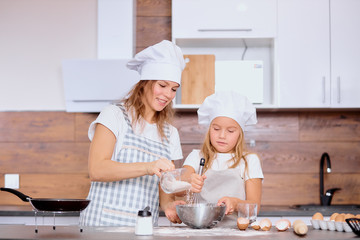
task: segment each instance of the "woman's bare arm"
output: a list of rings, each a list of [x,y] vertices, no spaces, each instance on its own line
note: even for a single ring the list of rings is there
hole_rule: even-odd
[[[116,142],[115,136],[108,128],[101,124],[97,124],[94,136],[90,146],[88,164],[89,174],[91,181],[101,181],[105,182],[122,180],[147,175],[156,175],[160,176],[160,172],[174,169],[175,167],[173,163],[169,160],[162,158],[152,162],[146,163],[141,162],[135,163],[121,163],[113,161],[111,159]]]

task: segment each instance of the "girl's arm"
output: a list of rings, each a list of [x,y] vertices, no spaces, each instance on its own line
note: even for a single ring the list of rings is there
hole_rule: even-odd
[[[247,202],[252,203],[256,203],[258,207],[257,208],[258,214],[260,210],[262,191],[262,179],[260,178],[254,178],[252,179],[248,179],[245,183],[246,201]]]
[[[101,124],[97,124],[94,136],[90,145],[88,164],[90,180],[93,181],[103,181],[101,182],[117,181],[147,175],[153,175],[155,174],[160,177],[161,171],[173,170],[175,167],[173,163],[169,160],[162,158],[152,162],[125,163],[121,163],[113,161],[111,159],[116,142],[116,137],[108,128]]]
[[[257,213],[259,213],[260,209],[261,200],[262,188],[262,179],[260,178],[254,178],[246,181],[245,184],[246,200],[242,200],[238,198],[232,197],[223,197],[218,201],[218,205],[225,203],[226,205],[226,209],[225,214],[231,214],[235,211],[237,211],[237,205],[240,203],[256,203],[257,205]]]

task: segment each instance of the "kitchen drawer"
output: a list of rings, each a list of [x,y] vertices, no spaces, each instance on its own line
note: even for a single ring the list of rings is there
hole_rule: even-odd
[[[225,1],[217,0],[172,0],[172,24],[173,38],[272,38],[276,36],[277,0],[229,0]]]

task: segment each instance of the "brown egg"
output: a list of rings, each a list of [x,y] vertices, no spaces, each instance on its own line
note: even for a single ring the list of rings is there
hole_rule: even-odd
[[[237,220],[237,225],[240,231],[241,230],[246,230],[249,224],[249,219],[240,217]]]
[[[335,217],[335,221],[338,222],[344,222],[345,220],[345,214],[339,214]]]
[[[353,218],[356,216],[354,214],[348,213],[346,215],[345,213],[344,220],[349,218]]]
[[[278,231],[285,231],[290,228],[291,223],[290,222],[289,220],[285,219],[282,219],[278,220],[275,224],[275,225]]]
[[[335,221],[336,216],[340,214],[338,213],[333,213],[330,217],[330,221]]]
[[[251,226],[254,230],[259,230],[260,228],[260,223],[257,221],[256,221],[252,223]]]
[[[271,228],[272,224],[270,220],[266,218],[264,220],[263,218],[260,222],[260,226],[261,230],[265,231],[269,231]]]
[[[313,220],[323,220],[323,216],[322,213],[318,212],[316,212],[312,217]]]

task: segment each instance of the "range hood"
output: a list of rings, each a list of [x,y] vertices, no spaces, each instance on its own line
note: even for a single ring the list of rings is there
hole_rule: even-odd
[[[92,60],[86,59],[71,59],[62,61],[62,68],[64,88],[65,93],[66,109],[67,112],[100,112],[104,107],[112,102],[119,100],[126,95],[133,85],[139,81],[140,77],[136,71],[131,70],[126,67],[126,63],[131,59],[96,59]]]

